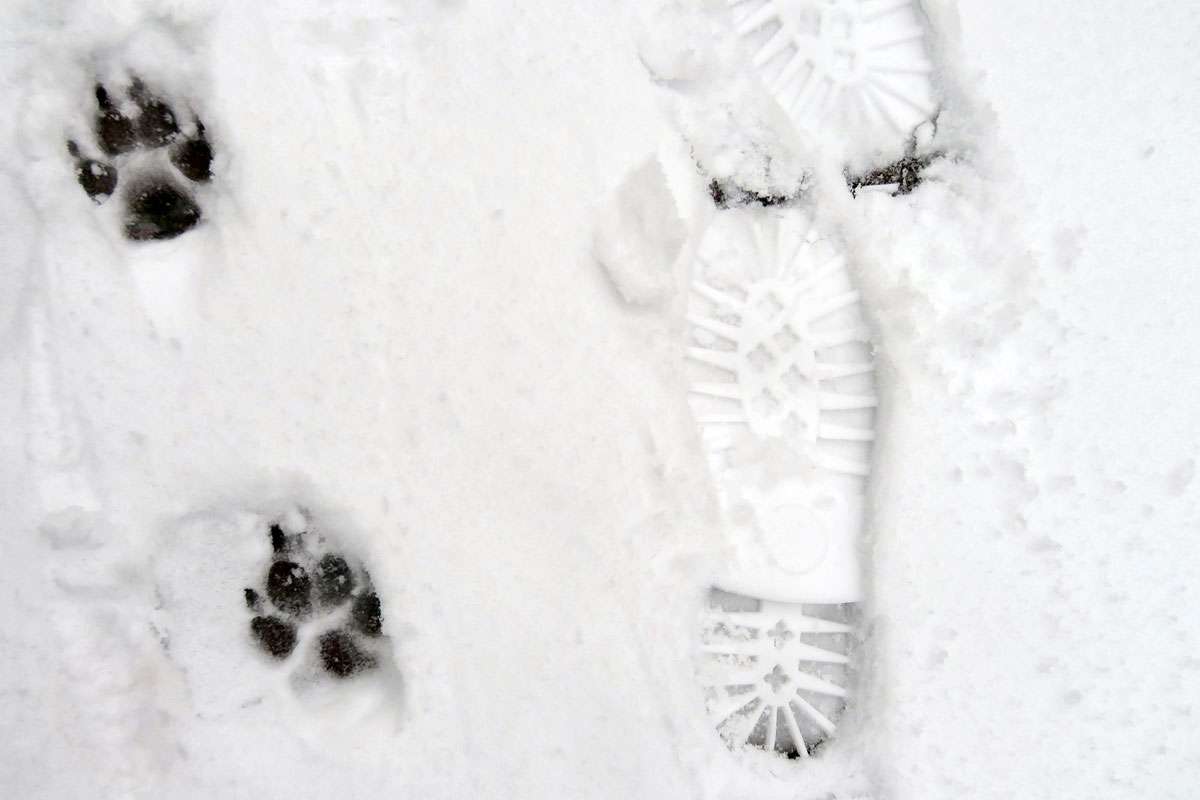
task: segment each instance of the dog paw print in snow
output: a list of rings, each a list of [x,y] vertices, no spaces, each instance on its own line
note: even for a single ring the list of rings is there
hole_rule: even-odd
[[[193,188],[211,181],[213,153],[199,118],[182,123],[172,108],[136,77],[122,95],[116,95],[98,83],[95,88],[96,106],[92,129],[97,152],[88,150],[75,140],[68,140],[66,149],[75,162],[76,181],[96,204],[107,203],[120,189],[123,206],[123,232],[128,239],[138,241],[173,239],[197,226],[203,214],[194,194]]]
[[[380,660],[379,640],[383,639],[383,613],[381,604],[367,573],[360,565],[354,566],[341,554],[324,548],[324,541],[307,531],[288,531],[279,523],[272,523],[269,530],[273,557],[259,586],[244,588],[245,605],[254,614],[249,624],[250,635],[262,652],[283,662],[308,648],[328,675],[338,679],[346,679],[377,667]]]

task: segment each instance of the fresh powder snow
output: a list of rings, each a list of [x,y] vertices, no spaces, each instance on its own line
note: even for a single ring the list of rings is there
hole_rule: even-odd
[[[0,372],[0,506],[6,517],[0,586],[0,796],[16,798],[672,798],[1084,799],[1192,798],[1200,781],[1200,501],[1198,202],[1200,118],[1200,7],[1093,0],[654,0],[612,3],[367,0],[290,2],[7,0],[0,9]]]

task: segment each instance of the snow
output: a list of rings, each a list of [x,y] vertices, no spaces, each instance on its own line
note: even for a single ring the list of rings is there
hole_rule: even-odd
[[[839,164],[824,161],[809,179],[815,143],[791,138],[786,117],[735,64],[738,49],[717,37],[724,3],[591,4],[360,0],[342,5],[125,0],[116,4],[8,2],[1,12],[0,88],[10,112],[0,124],[0,476],[3,537],[0,794],[13,797],[685,797],[1094,798],[1189,797],[1200,773],[1196,566],[1197,350],[1196,206],[1200,12],[1184,4],[927,2],[944,105],[935,145],[948,152],[911,196],[844,192]],[[845,238],[876,338],[882,400],[872,474],[863,687],[830,753],[805,765],[729,752],[710,728],[695,675],[696,615],[729,549],[686,398],[679,347],[688,263],[714,211],[693,156],[715,175],[766,195],[811,185],[819,223]],[[251,647],[242,590],[262,577],[269,521],[301,517],[370,571],[382,601],[393,668],[346,685],[296,681]],[[86,141],[93,80],[119,84],[133,74],[203,120],[216,153],[214,183],[196,190],[204,221],[172,241],[133,244],[121,238],[118,204],[94,205],[75,183],[65,140]]]
[[[660,161],[653,157],[628,175],[614,193],[608,206],[600,212],[593,247],[595,258],[608,275],[623,302],[633,305],[653,306],[664,302],[674,288],[674,269],[687,236],[669,187],[667,176]]]
[[[985,207],[996,215],[1022,215],[1024,235],[997,242],[1013,261],[1027,259],[1035,301],[1010,294],[1021,317],[1005,330],[1011,366],[995,365],[1006,389],[972,433],[962,412],[982,399],[970,396],[935,408],[943,422],[922,429],[919,418],[899,423],[911,433],[896,445],[929,454],[926,468],[905,457],[910,479],[877,499],[900,526],[882,585],[893,587],[889,626],[902,643],[904,666],[887,688],[894,745],[905,757],[893,761],[903,796],[1187,797],[1199,766],[1192,715],[1197,704],[1194,621],[1197,495],[1170,478],[1195,455],[1198,423],[1189,403],[1199,366],[1192,348],[1195,312],[1195,163],[1189,143],[1196,133],[1194,39],[1200,20],[1193,9],[1169,4],[994,4],[960,4],[964,72],[980,75],[978,93],[993,105],[997,159],[992,178],[1011,199],[994,198]],[[950,477],[963,472],[959,492],[932,495],[918,476]],[[954,271],[961,292],[990,278],[978,262]],[[903,392],[912,407],[946,399],[912,387]],[[910,409],[888,405],[896,421]],[[922,499],[890,500],[923,489]],[[984,434],[998,438],[985,450]]]

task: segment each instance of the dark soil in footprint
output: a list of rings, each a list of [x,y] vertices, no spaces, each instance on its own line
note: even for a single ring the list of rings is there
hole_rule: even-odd
[[[306,616],[312,611],[311,594],[311,581],[305,569],[294,561],[276,561],[269,569],[266,583],[267,595],[273,604],[283,612],[296,616]]]
[[[757,205],[767,207],[785,204],[799,197],[803,190],[798,189],[795,193],[790,195],[780,194],[761,194],[752,190],[745,189],[730,182],[721,182],[714,178],[710,182],[708,186],[709,194],[715,206],[722,209],[734,206]]]
[[[347,678],[363,670],[374,668],[376,664],[374,658],[360,649],[351,635],[344,630],[334,630],[323,634],[319,639],[319,649],[322,665],[327,672],[339,678]]]
[[[892,196],[909,194],[922,182],[924,170],[945,155],[939,152],[918,156],[911,150],[908,154],[892,163],[859,175],[845,174],[846,181],[852,195],[856,195],[860,188],[875,186],[892,186]],[[714,177],[707,186],[710,197],[717,208],[724,209],[732,207],[755,205],[766,207],[785,205],[799,199],[803,194],[806,188],[802,186],[791,194],[764,194],[741,187],[729,181],[720,181]]]
[[[101,85],[97,85],[94,90],[97,106],[94,126],[97,143],[104,154],[113,157],[133,150],[137,145],[137,138],[133,121],[114,105],[106,89]]]
[[[356,598],[351,614],[351,620],[354,628],[365,635],[376,638],[382,634],[382,610],[380,601],[377,595],[372,591],[363,594]]]
[[[942,153],[933,153],[923,156],[907,155],[893,163],[858,176],[847,175],[846,180],[852,196],[856,196],[859,189],[863,187],[880,186],[894,186],[893,196],[903,195],[912,192],[922,181],[922,172],[933,162],[942,157]]]
[[[194,227],[200,219],[201,213],[199,208],[190,196],[169,183],[153,183],[143,188],[134,190],[127,199],[127,213],[125,223],[125,231],[127,238],[138,241],[158,239],[171,239]]]
[[[318,601],[324,606],[337,606],[349,599],[355,584],[352,572],[347,562],[343,557],[333,554],[327,554],[318,561],[316,569],[316,581]]]
[[[262,648],[272,656],[281,659],[286,658],[294,650],[297,640],[297,632],[295,626],[275,616],[257,616],[251,620],[251,632]]]
[[[194,182],[203,183],[208,181],[212,178],[211,167],[213,156],[211,146],[204,137],[204,129],[202,124],[197,122],[198,133],[196,138],[185,140],[172,150],[170,157],[173,164],[185,177]]]
[[[213,153],[200,120],[194,119],[191,133],[185,133],[174,110],[139,79],[134,77],[125,93],[129,103],[114,97],[107,87],[97,84],[94,91],[96,106],[92,128],[96,148],[105,158],[92,157],[75,141],[67,141],[68,154],[74,159],[76,180],[87,195],[98,204],[106,203],[123,184],[129,186],[124,195],[123,234],[132,241],[170,240],[194,228],[202,219],[202,211],[190,188],[210,181]],[[171,166],[146,166],[147,159],[138,159],[139,154],[166,148]],[[121,176],[131,172],[123,182]]]
[[[112,166],[101,161],[85,158],[81,155],[75,142],[68,142],[68,153],[76,159],[75,173],[77,181],[89,196],[100,203],[106,200],[116,189],[118,178],[118,174]]]
[[[173,112],[163,101],[148,91],[140,79],[135,78],[128,92],[140,111],[137,117],[137,133],[139,144],[146,148],[157,148],[168,145],[181,133]]]

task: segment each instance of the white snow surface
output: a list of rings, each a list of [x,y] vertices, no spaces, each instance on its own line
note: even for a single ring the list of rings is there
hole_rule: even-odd
[[[1200,110],[1200,10],[1182,2],[926,2],[944,105],[936,145],[949,153],[910,196],[845,192],[839,165],[816,161],[759,89],[727,69],[735,53],[709,41],[724,2],[597,3],[364,0],[346,2],[8,1],[0,12],[0,253],[0,507],[7,521],[0,570],[0,796],[19,798],[812,798],[1188,798],[1200,780],[1200,605],[1197,489],[1200,280],[1196,272]],[[686,395],[680,335],[686,267],[712,210],[692,155],[758,192],[810,184],[819,220],[845,238],[875,333],[882,403],[869,500],[869,565],[861,691],[828,754],[803,765],[730,753],[711,729],[694,675],[697,615],[727,548]],[[305,511],[326,538],[368,567],[381,596],[393,669],[357,683],[304,688],[250,646],[242,589],[262,577],[265,522]],[[121,238],[116,202],[96,207],[76,185],[64,140],[86,140],[95,79],[119,83],[133,73],[203,119],[217,156],[199,228],[169,242],[130,243]]]

